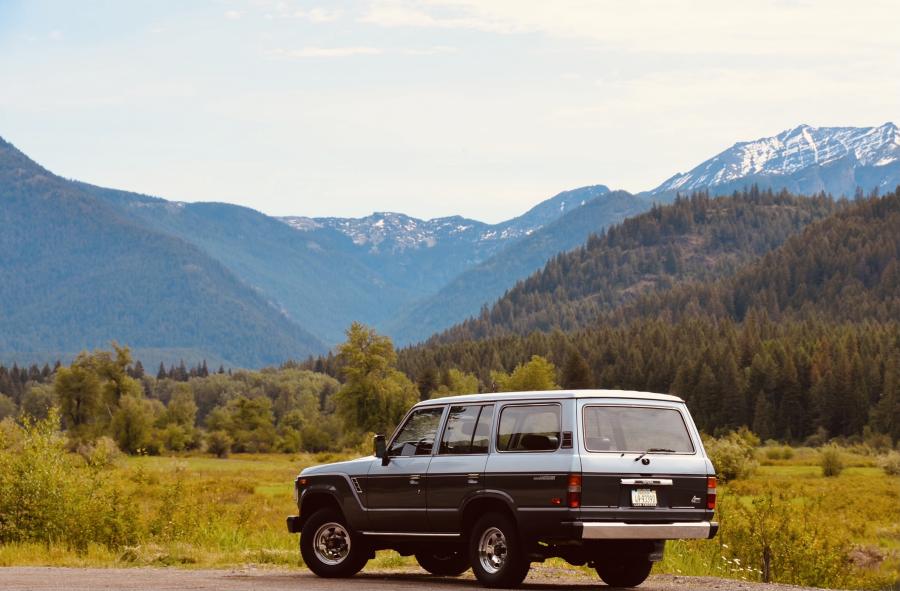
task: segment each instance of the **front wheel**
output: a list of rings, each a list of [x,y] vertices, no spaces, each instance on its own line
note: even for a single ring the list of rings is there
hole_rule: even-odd
[[[458,576],[470,568],[468,557],[464,553],[453,551],[448,551],[444,552],[430,552],[416,553],[415,557],[420,566],[431,574],[438,576]]]
[[[595,567],[598,574],[605,583],[612,587],[636,587],[646,580],[652,570],[652,562],[645,556],[639,556],[625,558],[618,560],[599,563]]]
[[[487,587],[514,588],[520,585],[527,575],[530,565],[526,555],[524,545],[518,534],[517,528],[510,517],[501,513],[488,513],[476,522],[471,531],[469,542],[469,558],[474,574],[481,584]]]
[[[301,533],[300,544],[302,558],[309,569],[319,577],[336,578],[352,576],[361,570],[369,559],[369,550],[362,536],[351,531],[344,518],[339,512],[333,509],[321,509],[312,515],[305,523]]]

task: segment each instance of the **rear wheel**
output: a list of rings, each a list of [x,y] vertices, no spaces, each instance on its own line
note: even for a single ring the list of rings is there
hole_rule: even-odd
[[[530,565],[525,554],[524,545],[518,534],[517,528],[510,517],[501,513],[488,513],[476,522],[471,531],[469,546],[469,558],[474,574],[481,584],[488,587],[512,588],[520,585],[527,575]]]
[[[612,561],[605,561],[596,565],[596,570],[601,579],[608,585],[612,587],[635,587],[644,582],[651,572],[652,562],[645,556],[631,556]]]
[[[431,574],[439,576],[458,576],[470,568],[468,557],[462,552],[452,551],[445,551],[416,553],[415,557],[420,566]]]
[[[301,533],[300,544],[301,554],[306,565],[312,572],[321,577],[334,578],[352,576],[361,570],[368,560],[370,554],[364,538],[350,529],[341,513],[333,509],[322,509],[313,514],[305,523]]]

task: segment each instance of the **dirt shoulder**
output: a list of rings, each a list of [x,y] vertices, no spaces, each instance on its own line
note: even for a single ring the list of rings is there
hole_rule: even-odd
[[[0,567],[0,589],[20,591],[86,591],[179,590],[240,591],[252,589],[258,591],[349,591],[354,588],[362,590],[389,591],[409,590],[426,591],[481,588],[469,573],[459,578],[443,578],[431,577],[418,570],[386,571],[366,571],[350,579],[321,579],[304,570],[289,571],[247,568],[230,570],[193,570],[148,568],[118,569],[31,567]],[[782,585],[754,583],[709,577],[687,577],[667,575],[653,575],[640,587],[640,591],[662,591],[681,590],[706,591],[802,591],[810,588]],[[533,569],[522,588],[554,590],[603,587],[598,578],[564,569],[541,567]]]

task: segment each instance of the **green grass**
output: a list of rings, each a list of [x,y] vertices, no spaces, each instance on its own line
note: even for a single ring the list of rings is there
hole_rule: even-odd
[[[823,478],[817,455],[800,449],[793,459],[761,467],[749,479],[732,481],[719,489],[720,503],[730,501],[749,507],[771,491],[783,492],[790,507],[810,506],[811,519],[825,527],[828,534],[848,543],[850,563],[843,569],[847,577],[845,584],[849,587],[887,589],[900,585],[900,477],[888,476],[880,469],[871,467],[872,459],[849,455],[848,467],[837,477]],[[728,516],[718,515],[723,524],[720,536],[714,542],[673,542],[668,544],[666,560],[655,570],[679,574],[714,575],[759,580],[759,574],[746,568],[756,566],[745,560],[735,564],[733,557],[740,552],[740,548],[721,547],[730,534]]]
[[[0,565],[111,566],[173,566],[183,568],[233,567],[239,565],[285,568],[301,568],[297,536],[287,533],[284,518],[295,511],[290,484],[298,471],[307,466],[346,458],[338,454],[258,454],[219,459],[203,455],[167,457],[131,457],[108,469],[108,475],[125,494],[123,498],[138,504],[140,524],[137,543],[114,550],[95,544],[80,552],[56,545],[26,543],[0,545]],[[784,493],[792,507],[810,505],[813,518],[829,525],[832,536],[848,541],[854,563],[846,564],[846,586],[861,588],[886,588],[900,581],[900,477],[891,477],[875,466],[874,458],[849,452],[844,456],[847,467],[839,477],[823,478],[816,450],[799,448],[789,460],[766,460],[749,479],[733,481],[719,488],[722,505],[734,508],[736,502],[748,508],[774,490]],[[758,580],[760,575],[741,553],[743,549],[726,546],[739,522],[721,514],[723,529],[717,540],[669,542],[665,559],[653,571],[687,575],[709,575]],[[394,569],[415,566],[414,559],[391,552],[379,552],[369,569]],[[564,567],[564,562],[553,560],[549,566]]]

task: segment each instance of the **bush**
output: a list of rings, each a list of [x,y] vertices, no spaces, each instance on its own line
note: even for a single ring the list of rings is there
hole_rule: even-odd
[[[229,435],[224,430],[211,431],[207,436],[207,450],[211,453],[215,454],[218,458],[226,458],[230,452],[233,441]]]
[[[792,458],[794,454],[794,450],[790,446],[784,445],[778,445],[774,446],[767,446],[765,449],[765,455],[768,460],[788,460]]]
[[[46,420],[36,422],[26,419],[22,431],[21,450],[0,452],[0,544],[23,542],[27,543],[60,544],[83,553],[92,544],[101,544],[113,550],[137,541],[137,506],[109,481],[102,470],[85,462],[80,456],[67,454],[64,439],[58,430],[59,414],[52,408]]]
[[[823,426],[819,426],[814,434],[811,435],[804,440],[803,444],[808,447],[820,447],[826,444],[828,437],[828,432]]]
[[[738,498],[723,495],[719,505],[721,528],[720,544],[752,577],[767,582],[776,582],[802,585],[844,588],[850,575],[848,568],[850,545],[843,530],[834,527],[831,513],[821,500],[799,500],[794,496],[781,491],[777,492],[769,491],[747,503]]]
[[[93,444],[80,444],[76,451],[85,461],[90,466],[98,468],[103,468],[112,466],[118,463],[121,459],[123,455],[114,440],[106,436],[102,436],[96,440]]]
[[[744,433],[738,432],[732,432],[721,438],[708,438],[705,442],[706,451],[716,470],[718,477],[724,481],[742,478],[747,478],[753,474],[758,466],[758,462],[754,459],[754,452],[753,439],[746,437]]]
[[[839,448],[835,445],[829,445],[822,449],[820,456],[820,464],[822,468],[823,476],[828,477],[835,477],[840,475],[844,467],[843,459]]]
[[[900,452],[891,452],[879,459],[879,465],[887,475],[894,476],[900,476]]]

